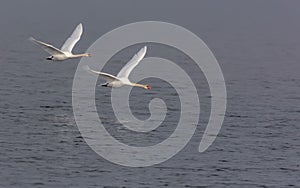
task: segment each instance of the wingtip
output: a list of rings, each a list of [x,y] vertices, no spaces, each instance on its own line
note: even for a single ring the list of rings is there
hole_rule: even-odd
[[[28,40],[35,44],[37,43],[37,40],[35,38],[31,37],[29,37]]]
[[[141,50],[141,52],[146,54],[147,50],[147,46],[143,46],[145,47],[141,48],[140,52]]]

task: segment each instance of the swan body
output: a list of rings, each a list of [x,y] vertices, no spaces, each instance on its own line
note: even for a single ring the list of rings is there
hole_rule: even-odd
[[[72,58],[86,57],[90,57],[92,55],[88,53],[78,54],[74,54],[73,55],[72,50],[77,42],[79,41],[83,31],[83,28],[81,22],[75,29],[72,34],[65,42],[61,48],[62,49],[59,49],[55,47],[50,44],[45,43],[37,40],[32,37],[29,38],[30,41],[41,47],[52,56],[50,56],[45,59],[50,60],[61,61]]]
[[[128,78],[128,77],[131,72],[138,64],[144,57],[146,53],[147,49],[147,47],[145,46],[139,50],[132,58],[121,70],[118,74],[117,76],[116,76],[106,73],[93,70],[88,67],[87,66],[88,70],[99,75],[104,79],[106,80],[106,83],[105,83],[100,86],[109,87],[115,87],[113,88],[121,87],[125,85],[136,87],[140,87],[149,90],[152,88],[148,85],[144,85],[142,84],[132,83]]]

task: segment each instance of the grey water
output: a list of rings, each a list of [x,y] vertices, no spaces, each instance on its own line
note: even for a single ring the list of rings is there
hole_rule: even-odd
[[[0,1],[0,167],[0,187],[300,187],[300,73],[300,5],[299,1],[260,0],[244,1],[235,0],[221,1],[79,1],[12,1]],[[214,53],[223,71],[227,89],[227,110],[222,128],[215,142],[203,153],[198,153],[198,147],[208,120],[210,108],[210,95],[205,76],[200,74],[195,84],[198,89],[201,111],[196,133],[185,148],[167,162],[144,168],[133,168],[116,165],[99,156],[89,147],[81,136],[75,122],[72,106],[72,86],[79,59],[68,60],[63,62],[49,62],[43,58],[49,55],[26,40],[31,36],[59,47],[79,22],[83,22],[84,32],[74,51],[79,53],[84,52],[99,37],[117,27],[133,22],[153,20],[173,23],[185,27],[200,37]],[[152,83],[153,88],[148,96],[145,90],[135,88],[130,99],[130,104],[136,117],[143,120],[149,117],[148,103],[152,97],[160,97],[165,100],[169,110],[164,124],[151,134],[134,134],[118,124],[110,108],[110,88],[96,88],[96,103],[99,117],[103,119],[106,127],[119,141],[136,146],[144,146],[154,144],[168,137],[174,129],[179,113],[178,97],[171,86],[162,80],[150,78],[142,81]],[[147,56],[163,56],[185,67],[188,73],[195,76],[195,70],[190,59],[178,51],[156,44],[147,44],[149,49]],[[125,49],[114,57],[103,67],[106,71],[116,74],[137,49],[138,45]]]

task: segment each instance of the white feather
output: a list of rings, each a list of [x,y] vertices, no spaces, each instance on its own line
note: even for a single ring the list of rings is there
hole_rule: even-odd
[[[37,40],[32,37],[31,37],[28,39],[37,45],[41,47],[47,52],[52,55],[64,55],[64,53],[62,51],[51,45]]]
[[[75,44],[79,41],[81,36],[83,32],[83,28],[81,22],[75,29],[70,37],[66,40],[61,49],[61,50],[65,52],[70,52],[71,54],[73,47],[74,49]]]
[[[121,70],[118,74],[117,77],[122,78],[120,77],[124,77],[128,78],[128,77],[131,72],[138,64],[144,57],[147,51],[147,46],[145,46],[137,52],[132,58]]]

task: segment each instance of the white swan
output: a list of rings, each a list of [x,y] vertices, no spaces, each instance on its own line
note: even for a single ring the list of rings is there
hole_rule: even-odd
[[[120,87],[126,85],[144,88],[145,89],[149,90],[152,88],[148,85],[144,85],[142,84],[132,83],[128,78],[128,77],[131,72],[138,64],[144,57],[146,53],[147,49],[147,48],[145,45],[144,47],[140,49],[138,53],[134,55],[130,61],[124,66],[118,74],[117,76],[114,76],[110,74],[93,70],[91,69],[87,66],[86,68],[90,71],[94,73],[99,74],[104,80],[108,81],[100,86],[109,87]]]
[[[89,57],[92,55],[88,53],[80,54],[73,54],[72,51],[73,48],[78,41],[79,41],[83,31],[83,29],[81,22],[75,29],[72,34],[65,42],[60,50],[53,46],[37,40],[32,37],[31,37],[28,39],[44,49],[47,52],[52,56],[45,58],[48,60],[55,60],[60,61],[65,60],[71,58],[85,57]]]

